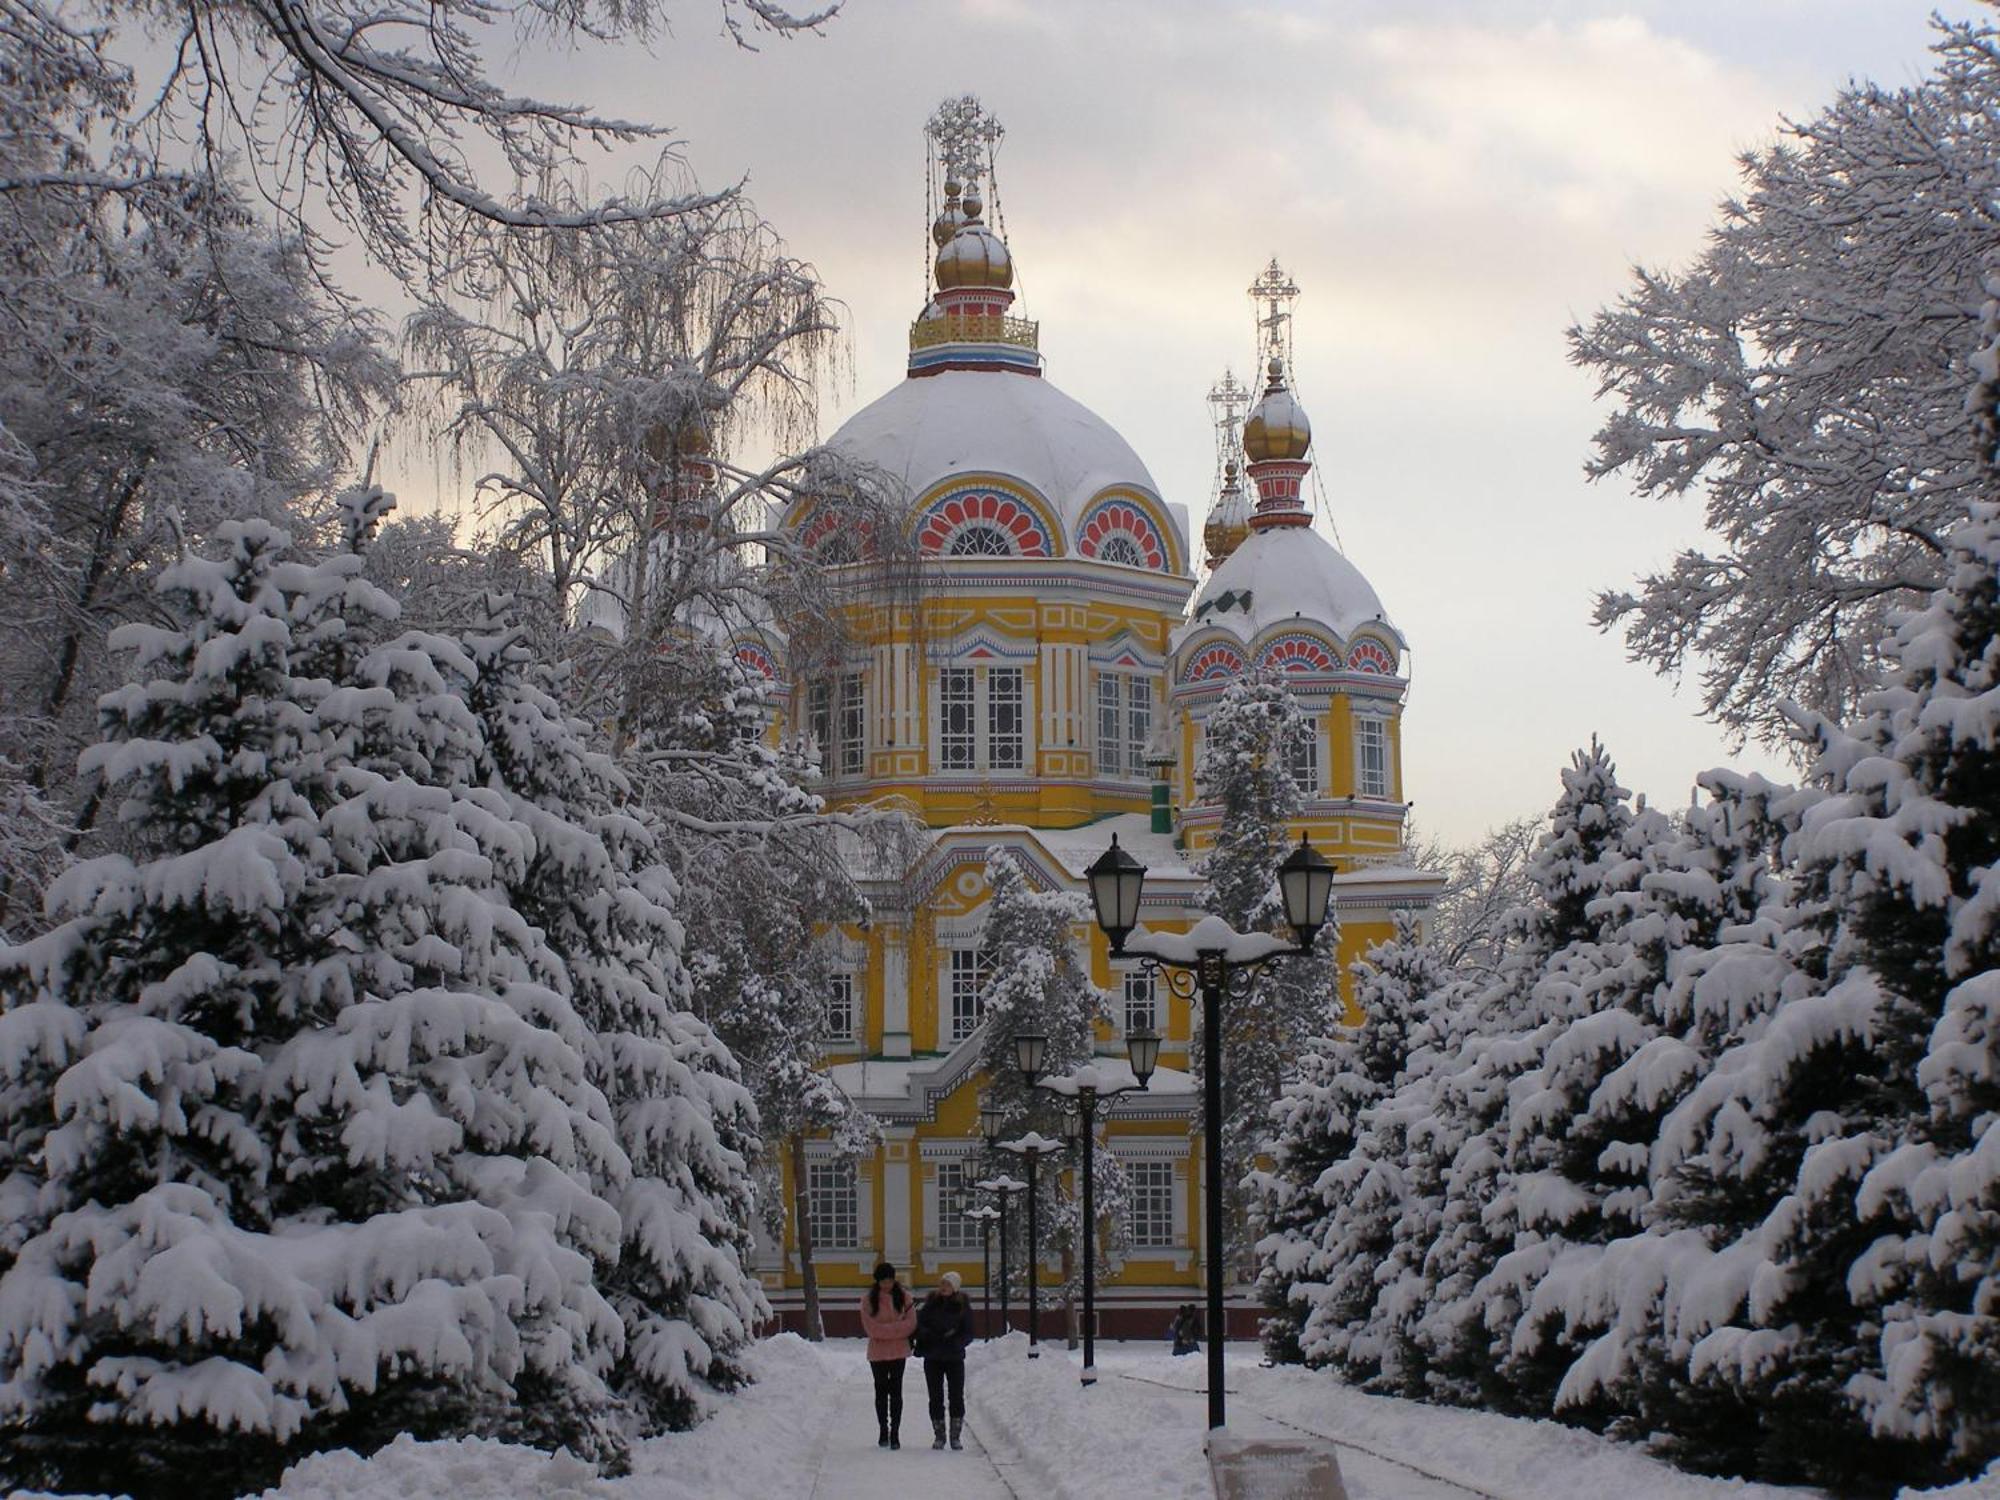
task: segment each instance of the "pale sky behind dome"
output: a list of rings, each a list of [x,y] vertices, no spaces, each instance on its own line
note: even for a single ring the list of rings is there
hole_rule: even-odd
[[[1419,827],[1457,841],[1552,802],[1569,752],[1599,733],[1629,786],[1669,808],[1685,804],[1695,772],[1725,762],[1775,769],[1769,756],[1732,754],[1688,687],[1679,693],[1590,626],[1593,593],[1662,566],[1699,533],[1700,499],[1655,504],[1581,473],[1601,408],[1588,375],[1567,364],[1564,329],[1624,292],[1632,263],[1681,265],[1697,254],[1742,150],[1769,142],[1781,114],[1809,115],[1851,76],[1907,84],[1927,70],[1928,5],[1897,0],[1662,0],[1624,5],[1483,0],[1333,0],[1285,5],[1183,0],[855,0],[821,33],[733,49],[697,3],[650,49],[521,45],[504,74],[515,87],[671,127],[705,185],[743,179],[755,204],[848,308],[853,377],[825,395],[821,435],[903,377],[907,327],[925,292],[924,122],[942,97],[976,92],[1006,126],[998,182],[1024,315],[1039,320],[1047,377],[1116,427],[1198,527],[1212,488],[1213,436],[1204,394],[1227,365],[1248,383],[1256,354],[1246,286],[1274,254],[1297,283],[1294,383],[1310,417],[1326,528],[1371,581],[1412,646],[1403,774]],[[404,449],[401,482],[410,497],[452,488],[448,470]]]

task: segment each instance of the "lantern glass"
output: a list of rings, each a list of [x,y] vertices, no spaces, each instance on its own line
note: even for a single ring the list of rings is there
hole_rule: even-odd
[[[1021,1073],[1030,1081],[1041,1075],[1046,1057],[1047,1039],[1045,1034],[1038,1032],[1018,1032],[1013,1036],[1017,1065]]]
[[[1126,1041],[1128,1057],[1134,1075],[1142,1089],[1148,1088],[1150,1078],[1156,1070],[1161,1042],[1159,1034],[1149,1027],[1129,1032]]]
[[[982,1135],[990,1145],[997,1141],[1005,1122],[1005,1112],[998,1104],[990,1102],[983,1103],[978,1111]]]
[[[1310,947],[1317,933],[1325,924],[1330,903],[1334,867],[1314,850],[1302,835],[1300,844],[1280,866],[1278,876],[1287,922],[1298,936],[1301,947]]]
[[[1113,952],[1121,951],[1124,939],[1137,924],[1139,904],[1146,868],[1120,847],[1114,834],[1111,845],[1086,871],[1097,923],[1110,939]]]

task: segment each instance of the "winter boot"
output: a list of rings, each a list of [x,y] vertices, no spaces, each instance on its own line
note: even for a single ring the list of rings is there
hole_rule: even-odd
[[[889,1430],[886,1440],[887,1446],[892,1450],[900,1450],[900,1416],[895,1425]]]
[[[891,1435],[887,1419],[882,1419],[879,1424],[878,1447],[891,1447]]]
[[[962,1450],[963,1445],[961,1439],[964,1422],[963,1417],[955,1417],[951,1419],[949,1433],[949,1447],[954,1450]]]
[[[934,1435],[933,1450],[944,1450],[947,1441],[945,1424],[943,1419],[934,1419],[933,1423],[934,1429]]]

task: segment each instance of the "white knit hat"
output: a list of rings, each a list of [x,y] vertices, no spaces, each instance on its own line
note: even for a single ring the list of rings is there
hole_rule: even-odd
[[[955,1293],[961,1289],[962,1279],[959,1273],[955,1271],[946,1271],[940,1278],[943,1285],[947,1287],[950,1291]]]

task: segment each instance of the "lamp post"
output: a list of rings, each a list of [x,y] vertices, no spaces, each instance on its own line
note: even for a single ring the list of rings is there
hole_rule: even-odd
[[[992,1335],[991,1302],[991,1244],[994,1221],[1001,1217],[1001,1210],[983,1205],[965,1210],[965,1217],[979,1223],[982,1233],[982,1281],[983,1301],[982,1314],[988,1340]]]
[[[1038,1277],[1038,1163],[1042,1156],[1065,1150],[1064,1142],[1047,1138],[1033,1131],[1017,1139],[999,1144],[1000,1149],[1025,1158],[1028,1171],[1028,1267],[1030,1358],[1039,1358]]]
[[[1080,1382],[1087,1387],[1097,1381],[1094,1365],[1095,1264],[1094,1158],[1096,1117],[1099,1101],[1147,1089],[1157,1065],[1160,1037],[1149,1027],[1127,1034],[1127,1051],[1132,1081],[1121,1080],[1110,1070],[1093,1063],[1084,1065],[1065,1076],[1043,1080],[1038,1086],[1075,1101],[1081,1152],[1083,1237],[1083,1363]]]
[[[1013,1195],[1026,1187],[1025,1183],[1004,1175],[982,1180],[974,1185],[979,1189],[992,1193],[998,1201],[998,1230],[1000,1241],[1000,1274],[1001,1320],[1003,1332],[1010,1327],[1010,1280],[1007,1226],[1009,1200]],[[997,1147],[997,1139],[989,1144]]]
[[[1146,868],[1118,846],[1115,834],[1110,847],[1087,871],[1096,920],[1108,938],[1112,957],[1129,956],[1168,974],[1169,986],[1184,996],[1198,984],[1203,1006],[1204,1115],[1206,1204],[1204,1230],[1207,1273],[1209,1426],[1217,1429],[1226,1423],[1222,1348],[1224,1317],[1220,1047],[1221,1004],[1225,989],[1245,983],[1256,969],[1275,958],[1305,956],[1326,921],[1335,869],[1304,839],[1279,867],[1278,878],[1286,920],[1297,942],[1290,945],[1269,934],[1239,934],[1219,917],[1206,916],[1185,934],[1156,934],[1139,929],[1138,912]]]

